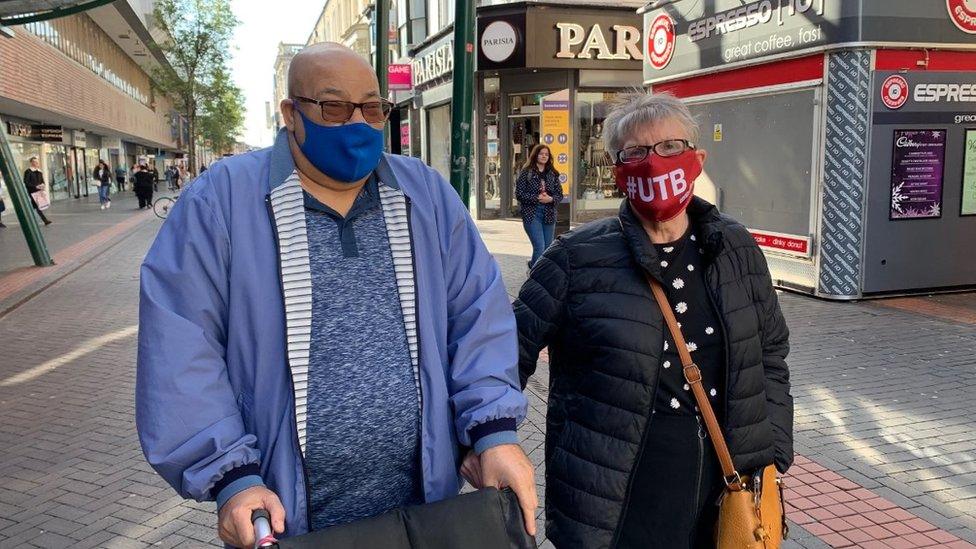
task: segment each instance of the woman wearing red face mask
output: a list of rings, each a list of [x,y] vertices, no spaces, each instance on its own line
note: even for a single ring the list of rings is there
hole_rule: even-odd
[[[697,146],[698,126],[685,105],[673,96],[637,93],[624,98],[607,117],[604,128],[607,150],[614,152],[616,184],[626,198],[617,217],[592,222],[560,237],[542,256],[515,303],[520,339],[520,374],[523,387],[534,372],[541,348],[549,347],[550,379],[546,442],[546,504],[548,536],[558,548],[713,548],[718,499],[726,485],[708,427],[709,419],[695,398],[696,385],[716,417],[715,426],[726,440],[735,472],[744,477],[773,464],[782,473],[791,465],[793,408],[787,364],[788,332],[763,255],[746,228],[694,194],[695,179],[702,173],[707,154]],[[648,280],[662,285],[666,306],[675,315],[692,360],[701,370],[701,382],[692,372],[686,377],[676,345]]]
[[[529,238],[534,251],[528,263],[530,270],[542,254],[553,241],[556,218],[556,208],[563,196],[558,171],[554,168],[550,149],[542,144],[537,144],[531,150],[526,162],[518,176],[516,183],[516,197],[519,203],[525,231]]]

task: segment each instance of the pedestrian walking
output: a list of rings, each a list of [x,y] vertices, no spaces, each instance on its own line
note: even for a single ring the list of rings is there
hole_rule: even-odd
[[[292,536],[373,516],[404,505],[438,501],[458,495],[461,454],[488,485],[511,487],[520,499],[527,532],[534,535],[536,497],[532,466],[518,444],[516,429],[528,406],[518,387],[516,325],[500,272],[461,200],[441,175],[416,159],[383,154],[383,131],[394,105],[382,98],[373,68],[352,50],[336,43],[312,44],[294,57],[289,70],[288,97],[280,104],[286,124],[271,149],[230,157],[198,177],[169,215],[142,266],[136,418],[146,459],[183,497],[217,502],[220,538],[239,548],[253,546],[252,509],[268,509],[275,532]]]
[[[697,147],[699,128],[685,105],[673,96],[638,93],[626,97],[608,114],[604,127],[607,150],[614,151],[616,184],[627,198],[616,217],[589,223],[557,239],[540,260],[515,302],[520,344],[520,375],[523,388],[535,370],[540,350],[548,347],[551,362],[546,441],[546,526],[549,538],[557,547],[665,548],[714,547],[718,500],[727,483],[741,489],[735,478],[756,474],[772,464],[784,473],[793,461],[793,403],[786,360],[790,338],[763,254],[746,228],[693,194],[695,180],[702,172],[707,152]],[[677,328],[700,373],[700,382],[691,368],[685,373],[680,352],[648,282],[662,285],[667,308],[677,317]],[[736,474],[725,480],[708,428],[708,414],[697,405],[706,400],[717,416]]]
[[[174,190],[173,179],[173,166],[167,166],[164,172],[164,177],[166,182],[167,190],[172,191]]]
[[[107,163],[103,160],[99,160],[98,164],[93,173],[94,178],[98,184],[98,188],[100,207],[103,211],[111,207],[111,200],[109,196],[111,184],[111,171]]]
[[[128,171],[124,165],[121,164],[116,167],[115,171],[117,187],[117,192],[123,192],[125,189],[125,185]]]
[[[29,167],[24,173],[23,178],[25,186],[30,196],[32,206],[45,225],[49,225],[53,222],[45,216],[43,209],[47,209],[49,202],[49,198],[46,194],[46,186],[43,175],[40,169],[40,164],[37,157],[31,157],[29,160]]]
[[[3,187],[4,186],[0,185],[0,228],[6,228],[6,225],[2,221],[2,214],[6,209],[6,205],[3,198]]]
[[[156,166],[155,161],[151,166],[150,172],[152,176],[152,183],[154,192],[158,192],[159,173]]]
[[[524,229],[533,247],[533,252],[527,266],[531,269],[553,241],[557,213],[556,208],[563,198],[559,172],[554,168],[550,149],[546,145],[537,144],[532,149],[516,180],[516,196],[520,206]]]
[[[148,208],[152,206],[153,186],[153,177],[148,166],[144,164],[138,165],[134,168],[134,190],[138,199],[139,209]]]
[[[176,185],[178,190],[184,185],[188,182],[189,178],[188,173],[184,166],[180,165],[177,172],[178,176],[176,180]]]
[[[199,173],[200,174],[204,173],[208,168],[207,167],[205,164],[201,164],[200,168]]]

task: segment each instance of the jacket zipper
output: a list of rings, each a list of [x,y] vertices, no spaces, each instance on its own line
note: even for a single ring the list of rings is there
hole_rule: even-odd
[[[637,456],[628,478],[627,486],[620,516],[610,546],[615,548],[622,533],[622,527],[627,515],[628,505],[632,491],[637,469],[639,468],[645,448],[647,435],[653,420],[653,413],[660,382],[660,371],[658,371],[651,397],[650,408],[651,412],[647,414],[644,428],[640,440]],[[667,337],[665,331],[667,329],[663,324],[662,319],[662,340],[665,342]],[[657,306],[652,295],[651,300],[655,307]]]
[[[304,454],[301,447],[297,424],[297,404],[295,400],[295,384],[290,362],[287,352],[287,340],[286,343],[286,368],[292,388],[292,412],[293,422],[292,422],[295,445],[302,466],[303,482],[305,489],[306,511],[306,518],[308,531],[312,532],[312,525],[309,474]],[[278,251],[279,281],[283,298],[284,300],[280,242],[276,219],[271,201],[270,194],[265,197],[266,207],[270,217],[276,247]],[[286,327],[286,341],[287,339],[287,319],[284,319]]]
[[[695,533],[700,516],[701,496],[700,498],[703,476],[705,448],[704,442],[706,435],[702,423],[702,419],[700,415],[695,416],[698,428],[698,465],[696,479],[694,502],[694,508],[695,518],[691,535],[691,542],[693,542]]]
[[[417,341],[417,374],[419,418],[419,456],[420,487],[424,502],[427,502],[424,475],[424,411],[423,388],[421,370],[421,354],[422,340],[420,332],[420,295],[418,284],[416,256],[414,248],[414,238],[411,218],[412,200],[403,192],[406,209],[408,234],[411,252],[412,271],[414,279],[414,292],[415,326]]]

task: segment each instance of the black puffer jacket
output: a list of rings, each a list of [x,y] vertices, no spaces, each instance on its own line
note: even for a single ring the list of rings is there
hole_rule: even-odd
[[[665,324],[640,268],[661,280],[658,256],[636,217],[625,202],[618,217],[596,221],[560,237],[544,255],[523,287],[515,306],[520,340],[520,374],[523,387],[535,368],[540,349],[550,347],[550,389],[546,439],[546,504],[548,537],[560,548],[604,548],[614,546],[628,497],[635,463],[654,403]],[[746,229],[697,197],[688,208],[698,243],[703,247],[707,283],[722,321],[727,351],[725,434],[738,471],[744,474],[774,462],[782,472],[792,464],[793,403],[787,366],[788,334],[764,256]]]

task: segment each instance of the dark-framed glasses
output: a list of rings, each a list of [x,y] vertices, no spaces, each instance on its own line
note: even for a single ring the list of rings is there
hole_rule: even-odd
[[[393,103],[384,99],[359,103],[337,100],[325,100],[321,101],[299,96],[293,96],[292,100],[315,104],[320,107],[322,119],[327,122],[343,124],[351,119],[356,109],[360,109],[365,120],[369,123],[379,123],[384,122],[388,119],[393,108]]]
[[[669,139],[650,145],[637,145],[626,148],[616,152],[615,157],[616,161],[620,164],[631,164],[640,162],[647,158],[652,150],[656,155],[663,157],[671,157],[679,155],[687,151],[696,149],[695,144],[685,139]]]

